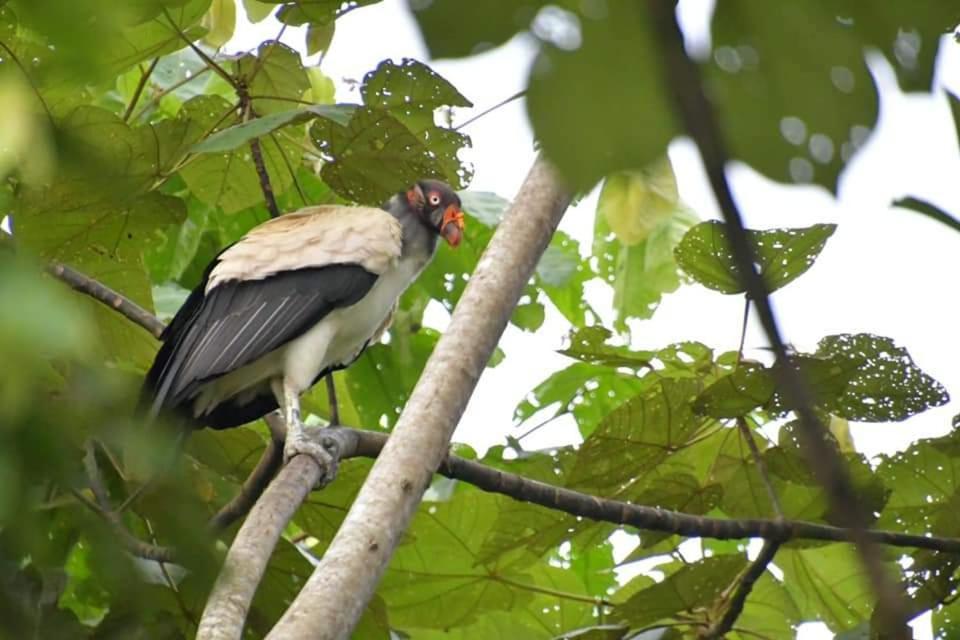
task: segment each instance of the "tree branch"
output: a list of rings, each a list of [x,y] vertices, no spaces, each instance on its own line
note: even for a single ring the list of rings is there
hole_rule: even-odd
[[[281,215],[265,163],[259,138],[252,138],[249,142],[252,160],[257,174],[262,192],[264,196],[265,204],[271,217],[275,218]],[[243,120],[248,120],[256,117],[246,85],[238,84],[236,90],[240,99],[240,107]]]
[[[742,612],[747,598],[756,582],[760,579],[773,559],[782,542],[774,540],[766,540],[756,559],[752,562],[743,576],[722,618],[715,624],[702,633],[702,637],[706,640],[712,640],[721,637],[733,628],[735,622]]]
[[[128,298],[93,279],[59,262],[51,262],[47,267],[48,272],[67,284],[75,290],[90,296],[121,314],[159,339],[165,328],[164,324],[151,313]]]
[[[249,513],[231,545],[220,573],[208,599],[198,629],[197,640],[238,640],[242,637],[244,624],[250,604],[281,534],[296,511],[320,478],[320,468],[309,456],[297,456],[285,465]],[[356,450],[357,430],[323,429],[323,436],[337,440],[341,451]]]
[[[335,537],[310,579],[267,638],[345,638],[357,623],[433,475],[446,456],[452,433],[521,293],[572,197],[546,161],[541,158],[534,163],[512,206],[492,237],[452,316],[448,330],[441,336],[389,439]]]
[[[729,158],[715,114],[703,90],[698,67],[686,54],[681,30],[677,21],[675,2],[646,2],[663,58],[663,79],[684,127],[699,148],[708,177],[726,223],[734,260],[748,295],[755,303],[762,325],[777,359],[774,373],[787,404],[799,418],[801,440],[809,463],[826,492],[834,511],[850,530],[879,601],[886,629],[906,629],[903,594],[886,573],[879,550],[865,534],[865,525],[868,521],[863,502],[858,499],[843,461],[824,439],[825,428],[814,411],[814,397],[799,371],[791,365],[786,347],[777,325],[764,281],[755,268],[755,257],[725,173]]]

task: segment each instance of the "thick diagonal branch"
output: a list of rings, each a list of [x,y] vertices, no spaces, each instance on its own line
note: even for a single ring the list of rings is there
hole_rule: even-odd
[[[344,522],[309,581],[268,637],[346,639],[359,619],[433,475],[445,457],[455,427],[524,288],[572,197],[551,166],[542,158],[535,161],[516,198],[482,256],[454,312],[449,327],[441,337],[403,411],[394,432],[378,458]]]
[[[903,595],[885,571],[879,550],[864,533],[867,516],[863,502],[858,500],[843,460],[829,445],[824,437],[825,428],[815,412],[813,395],[799,371],[790,364],[787,349],[776,322],[765,284],[755,266],[755,257],[725,173],[729,158],[715,113],[703,89],[697,65],[686,55],[682,33],[676,18],[674,2],[653,1],[646,3],[663,56],[663,78],[683,125],[699,148],[709,180],[728,228],[728,235],[734,260],[750,299],[754,301],[762,325],[777,359],[775,370],[778,386],[788,405],[799,418],[799,435],[808,461],[826,492],[834,511],[853,535],[868,575],[878,597],[886,629],[897,630],[897,638],[906,627]]]

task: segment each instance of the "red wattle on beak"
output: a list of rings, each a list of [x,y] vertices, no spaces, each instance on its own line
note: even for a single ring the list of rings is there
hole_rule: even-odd
[[[454,205],[451,205],[446,208],[441,224],[440,229],[441,234],[451,247],[457,247],[460,243],[462,239],[464,227],[464,215],[462,211]]]

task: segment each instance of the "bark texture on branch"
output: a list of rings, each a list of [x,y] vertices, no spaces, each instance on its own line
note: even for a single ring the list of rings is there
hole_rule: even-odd
[[[342,525],[309,581],[268,637],[273,640],[347,638],[360,617],[435,472],[447,454],[452,433],[524,287],[572,198],[551,166],[541,158],[534,163],[515,200],[493,236],[453,314],[449,327],[439,340],[393,432]]]

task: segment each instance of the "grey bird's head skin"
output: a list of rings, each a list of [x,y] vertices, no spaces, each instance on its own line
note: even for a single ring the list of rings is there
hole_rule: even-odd
[[[407,190],[396,195],[387,202],[384,208],[401,223],[403,231],[403,255],[422,254],[433,255],[438,237],[443,237],[451,247],[458,247],[463,235],[464,225],[460,199],[454,190],[448,184],[436,180],[424,179],[418,181]]]

